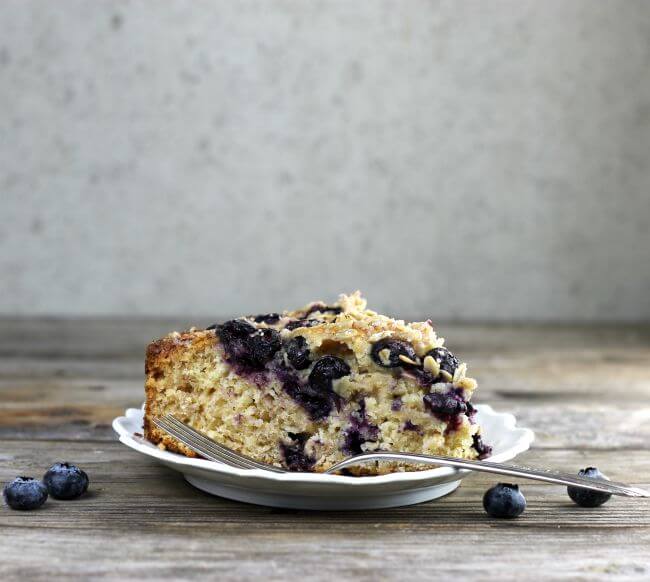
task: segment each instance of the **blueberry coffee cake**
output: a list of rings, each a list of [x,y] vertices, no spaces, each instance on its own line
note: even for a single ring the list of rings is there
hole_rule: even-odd
[[[146,358],[145,437],[158,446],[193,457],[194,453],[154,425],[151,418],[170,413],[224,445],[253,458],[292,470],[321,472],[349,456],[375,450],[392,450],[482,459],[490,454],[490,447],[483,442],[470,399],[477,382],[466,375],[467,366],[459,361],[437,336],[430,321],[405,323],[366,309],[366,302],[358,292],[343,296],[334,304],[314,302],[299,310],[243,317],[182,333],[174,332],[148,346]],[[414,468],[379,462],[355,470],[355,474],[377,474]]]

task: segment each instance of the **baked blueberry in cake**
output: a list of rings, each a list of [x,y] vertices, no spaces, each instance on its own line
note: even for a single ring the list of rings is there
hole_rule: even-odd
[[[472,458],[486,458],[492,449],[482,439],[470,399],[477,382],[466,375],[467,366],[459,361],[436,334],[430,321],[407,323],[370,311],[358,292],[341,296],[333,306],[318,301],[295,311],[248,316],[181,333],[175,332],[148,345],[146,363],[145,437],[161,447],[190,456],[196,455],[153,424],[151,418],[170,413],[219,442],[250,457],[292,470],[322,472],[348,456],[376,450],[389,450]],[[419,468],[391,463],[376,463],[354,469],[355,474],[375,474]]]

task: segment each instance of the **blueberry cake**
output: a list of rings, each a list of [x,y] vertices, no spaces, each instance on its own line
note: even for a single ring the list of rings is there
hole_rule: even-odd
[[[430,321],[407,323],[366,310],[366,302],[357,291],[330,305],[318,301],[299,310],[244,317],[181,333],[174,332],[148,346],[146,360],[145,437],[162,448],[195,457],[194,453],[156,427],[151,419],[169,412],[219,442],[250,457],[292,470],[321,472],[349,456],[375,450],[393,450],[482,459],[490,454],[490,447],[483,442],[470,399],[477,382],[466,375],[467,366],[443,346],[444,340],[437,336]],[[393,463],[375,463],[354,470],[355,474],[380,474],[392,471],[418,469]]]

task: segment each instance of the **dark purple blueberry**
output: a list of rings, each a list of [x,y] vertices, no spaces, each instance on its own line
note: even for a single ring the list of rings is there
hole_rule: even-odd
[[[265,364],[270,361],[281,346],[281,339],[278,331],[268,328],[258,329],[249,323],[242,320],[231,320],[217,327],[216,332],[219,336],[223,345],[229,363],[238,364],[246,369],[259,370],[264,368]]]
[[[456,416],[465,413],[467,409],[466,403],[457,393],[453,392],[442,393],[438,392],[431,392],[423,397],[424,405],[436,416],[445,421],[449,421],[450,417]]]
[[[89,479],[87,474],[76,466],[72,464],[64,462],[65,463],[56,463],[50,467],[43,477],[43,482],[52,497],[59,499],[68,500],[77,498],[87,491],[89,483]]]
[[[369,421],[366,412],[365,400],[361,400],[359,410],[352,412],[350,416],[350,423],[343,433],[343,443],[341,449],[346,455],[357,455],[363,453],[362,444],[369,442],[376,442],[379,435],[379,428]]]
[[[306,369],[310,364],[310,351],[306,339],[302,336],[296,336],[289,341],[286,346],[286,350],[287,358],[290,363],[295,369],[300,370]]]
[[[484,443],[480,434],[474,434],[472,447],[477,451],[478,455],[478,459],[482,460],[490,456],[492,451],[492,447]]]
[[[317,388],[312,387],[305,381],[303,381],[294,369],[287,366],[276,358],[271,363],[270,368],[278,380],[282,385],[285,392],[295,401],[305,409],[311,419],[316,421],[327,417],[336,402],[336,396],[332,391],[325,392]]]
[[[408,365],[399,358],[400,354],[414,361],[417,361],[417,356],[412,346],[407,342],[389,338],[385,338],[374,343],[371,349],[371,357],[377,364],[383,367],[390,368]],[[389,352],[382,358],[380,354],[385,350]]]
[[[29,477],[19,476],[12,481],[6,484],[3,489],[3,495],[5,502],[11,509],[20,510],[31,510],[36,509],[43,505],[47,499],[48,493],[46,486],[42,482]]]
[[[441,370],[444,370],[453,376],[459,364],[459,360],[448,350],[443,347],[435,348],[427,352],[426,356],[432,356],[439,365]]]
[[[269,313],[267,314],[262,314],[254,316],[253,319],[256,323],[274,324],[278,322],[281,316],[277,313]]]
[[[205,328],[205,330],[211,330],[216,329],[218,325],[217,323],[213,323]]]
[[[258,330],[249,338],[248,343],[251,363],[257,367],[263,367],[266,363],[272,359],[275,354],[281,347],[281,341],[280,334],[275,330],[267,328]]]
[[[569,486],[566,491],[570,497],[578,506],[592,508],[597,507],[608,501],[611,497],[610,493],[595,491]],[[603,474],[595,467],[588,467],[579,471],[578,476],[596,479],[609,480],[608,477]]]
[[[485,510],[491,517],[500,518],[515,518],[522,514],[526,507],[526,501],[518,486],[514,484],[500,483],[486,491],[483,498],[483,505]]]
[[[307,310],[304,315],[306,317],[311,314],[316,312],[338,314],[342,312],[342,308],[337,306],[329,306],[322,303],[316,303]]]
[[[404,423],[403,427],[403,431],[411,431],[418,432],[420,429],[420,427],[409,420],[408,420]]]
[[[311,419],[315,421],[321,420],[327,417],[335,405],[338,409],[340,405],[340,398],[332,391],[331,380],[350,374],[350,369],[344,361],[334,356],[324,356],[317,361],[309,376],[308,381],[304,381],[293,368],[289,367],[280,359],[276,358],[271,362],[269,369],[281,383],[285,392],[295,401],[304,408]]]
[[[327,355],[320,358],[314,365],[309,375],[309,384],[313,387],[321,390],[324,392],[330,392],[332,380],[341,378],[350,374],[351,370],[347,363],[342,359],[335,356]]]
[[[300,319],[298,320],[290,321],[285,325],[285,329],[290,330],[301,328],[301,327],[306,328],[312,327],[319,324],[324,323],[320,320],[316,319]]]
[[[283,387],[289,396],[305,409],[311,420],[317,421],[326,418],[330,413],[334,405],[336,396],[332,391],[324,391],[308,384],[304,384],[297,378],[285,377],[283,383]]]
[[[231,341],[234,339],[241,339],[246,338],[255,332],[257,328],[251,324],[241,319],[234,319],[217,326],[215,328],[220,338],[225,342]]]
[[[308,433],[293,433],[289,432],[288,435],[291,440],[291,444],[280,443],[280,448],[283,458],[285,466],[291,471],[306,472],[310,471],[315,463],[316,459],[305,454],[305,447],[306,441],[312,436]]]
[[[392,401],[391,406],[391,410],[393,411],[397,411],[401,410],[402,406],[402,399],[399,397],[395,397]]]

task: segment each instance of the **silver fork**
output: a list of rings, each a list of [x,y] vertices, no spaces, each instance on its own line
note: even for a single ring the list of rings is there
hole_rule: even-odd
[[[472,460],[430,455],[396,452],[376,451],[353,456],[330,467],[325,473],[330,474],[345,468],[373,461],[394,461],[452,467],[528,479],[609,493],[620,496],[631,497],[650,497],[650,492],[643,489],[616,482],[590,478],[544,469],[536,469],[486,461]],[[154,424],[167,432],[186,446],[207,459],[243,469],[260,469],[280,473],[288,472],[275,466],[257,461],[234,451],[220,444],[171,415],[153,419]]]

